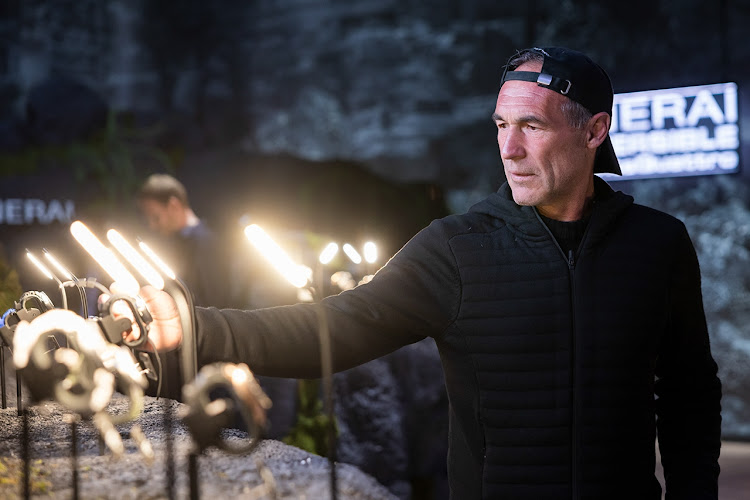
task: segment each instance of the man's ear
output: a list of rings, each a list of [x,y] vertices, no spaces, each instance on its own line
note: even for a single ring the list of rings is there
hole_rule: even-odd
[[[609,114],[605,112],[601,112],[594,115],[589,121],[587,127],[587,147],[594,149],[598,148],[605,140],[609,131],[611,122],[611,118]]]
[[[172,210],[177,209],[182,209],[182,203],[178,198],[174,196],[170,196],[166,204],[168,208]]]

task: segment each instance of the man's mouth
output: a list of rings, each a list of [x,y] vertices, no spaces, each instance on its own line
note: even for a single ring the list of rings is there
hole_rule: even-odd
[[[520,182],[525,181],[529,179],[535,175],[533,173],[517,171],[516,172],[510,171],[512,172],[508,172],[508,177],[510,177],[513,181]]]

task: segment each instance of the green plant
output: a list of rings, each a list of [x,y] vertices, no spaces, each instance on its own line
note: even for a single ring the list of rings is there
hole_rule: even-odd
[[[0,314],[13,307],[16,300],[18,300],[23,291],[21,287],[17,271],[10,266],[6,259],[0,244]]]
[[[162,129],[158,124],[150,127],[136,127],[125,117],[110,111],[104,127],[87,139],[59,145],[32,146],[16,152],[0,152],[0,177],[22,176],[41,173],[62,166],[71,171],[76,182],[86,193],[86,201],[91,212],[104,216],[113,211],[121,211],[123,205],[131,203],[136,190],[148,174],[157,171],[163,171],[174,174],[175,166],[181,161],[183,153],[180,148],[165,150],[155,144]]]
[[[297,447],[324,457],[328,456],[328,434],[332,424],[334,429],[338,435],[338,429],[334,420],[333,424],[323,410],[323,405],[319,396],[320,388],[320,379],[300,379],[298,383],[298,404],[297,421],[288,435],[283,438],[284,443]]]
[[[159,170],[174,173],[174,156],[150,144],[152,136],[158,133],[158,127],[148,130],[144,129],[138,130],[125,124],[115,113],[109,113],[105,128],[91,140],[87,142],[71,144],[66,151],[65,160],[73,166],[74,177],[79,184],[85,184],[93,188],[90,192],[98,194],[93,203],[98,209],[116,208],[130,202],[138,187],[148,173]]]

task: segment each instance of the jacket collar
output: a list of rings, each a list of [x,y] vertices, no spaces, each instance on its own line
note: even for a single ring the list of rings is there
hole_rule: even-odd
[[[479,212],[503,220],[509,227],[513,231],[527,239],[538,240],[548,238],[548,232],[537,216],[535,208],[516,204],[512,197],[510,186],[506,182],[494,193],[470,208],[468,212]],[[618,217],[632,205],[633,201],[632,197],[619,191],[615,191],[601,178],[595,175],[594,180],[596,196],[590,222],[591,226],[589,230],[590,238],[598,239],[604,236],[615,222]]]

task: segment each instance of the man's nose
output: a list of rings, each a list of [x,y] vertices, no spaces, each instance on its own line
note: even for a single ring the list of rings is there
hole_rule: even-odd
[[[502,159],[515,159],[525,156],[525,151],[523,144],[522,135],[520,131],[512,127],[498,132],[498,143]]]

